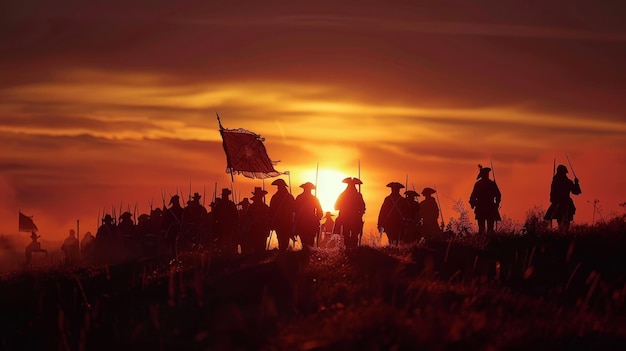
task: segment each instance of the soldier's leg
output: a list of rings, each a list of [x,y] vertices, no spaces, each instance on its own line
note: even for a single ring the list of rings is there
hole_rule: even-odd
[[[488,234],[493,234],[494,232],[494,220],[487,220],[487,228]]]
[[[478,234],[484,234],[485,230],[485,220],[483,219],[479,219],[477,220],[478,226]]]

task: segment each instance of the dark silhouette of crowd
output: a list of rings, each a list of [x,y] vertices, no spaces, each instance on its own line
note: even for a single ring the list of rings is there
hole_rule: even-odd
[[[176,257],[183,252],[196,249],[208,249],[220,255],[230,256],[265,252],[274,238],[278,243],[278,251],[285,251],[299,243],[304,251],[314,247],[328,247],[330,237],[338,237],[347,250],[361,246],[366,205],[360,190],[361,179],[349,177],[343,180],[347,188],[337,196],[334,208],[337,213],[336,220],[330,211],[324,212],[315,194],[316,186],[309,181],[300,185],[302,192],[294,198],[286,181],[280,178],[274,180],[275,192],[271,194],[263,188],[255,187],[250,196],[237,203],[231,199],[232,190],[226,187],[206,208],[197,192],[190,196],[185,206],[181,205],[180,195],[172,195],[167,206],[164,199],[162,208],[155,208],[135,219],[130,211],[123,212],[117,219],[109,214],[105,214],[95,236],[87,231],[80,243],[83,258],[88,262],[109,263],[155,257]],[[436,190],[427,186],[419,193],[413,189],[400,192],[407,187],[399,182],[389,182],[390,194],[385,197],[378,214],[377,226],[381,237],[385,233],[391,245],[408,244],[443,238],[444,228]],[[496,182],[488,177],[493,169],[479,165],[479,174],[468,201],[475,214],[479,234],[493,234],[500,218],[499,209],[502,196]],[[554,175],[550,196],[551,205],[545,216],[546,220],[556,219],[562,232],[567,230],[575,212],[575,207],[569,194],[581,194],[578,178],[573,181],[566,177],[567,168],[560,164]],[[79,245],[73,229],[63,245],[66,264],[72,264],[78,260]],[[37,249],[36,236],[27,253],[27,261]]]

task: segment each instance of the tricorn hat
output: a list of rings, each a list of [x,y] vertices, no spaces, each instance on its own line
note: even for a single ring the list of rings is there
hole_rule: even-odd
[[[352,184],[363,184],[361,180],[357,178],[354,178],[348,177],[342,180],[343,183]]]
[[[479,174],[478,174],[476,179],[479,179],[483,177],[488,176],[488,174],[491,170],[492,169],[488,167],[484,167],[480,164],[478,164],[479,170]]]
[[[197,192],[195,192],[193,196],[193,199],[196,200],[197,200],[201,198],[201,195]]]
[[[299,186],[302,188],[305,189],[316,189],[316,186],[310,182],[307,182]]]
[[[287,185],[285,181],[283,179],[279,178],[275,180],[271,183],[271,185],[282,186],[287,187]]]
[[[268,192],[264,190],[260,187],[255,187],[253,193],[252,191],[253,197],[261,197],[267,194]]]
[[[416,191],[412,190],[406,190],[408,191],[404,191],[406,192],[404,193],[406,197],[411,197],[409,198],[418,197],[420,196]]]
[[[422,195],[428,195],[432,194],[436,192],[433,188],[427,187],[425,187],[422,191]]]
[[[328,211],[326,211],[324,217],[326,218],[335,216],[335,215]]]
[[[394,189],[400,189],[405,187],[404,185],[398,182],[391,182],[386,185],[386,186],[391,188]]]

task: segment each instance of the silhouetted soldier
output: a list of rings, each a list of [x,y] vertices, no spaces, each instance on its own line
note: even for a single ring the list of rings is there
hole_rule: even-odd
[[[409,207],[409,216],[406,220],[406,224],[407,225],[405,242],[409,243],[416,242],[420,236],[420,205],[416,198],[420,196],[416,191],[412,190],[408,190],[404,192],[405,196],[405,199]]]
[[[442,231],[438,223],[439,211],[439,207],[436,201],[437,200],[431,196],[437,191],[429,187],[425,187],[422,191],[422,195],[426,198],[420,202],[420,214],[422,225],[422,233],[426,239],[431,239],[441,235]]]
[[[217,241],[218,250],[221,250],[224,254],[233,255],[237,254],[237,242],[236,238],[237,232],[239,214],[235,203],[228,198],[231,193],[231,190],[227,188],[222,188],[221,198],[216,200],[212,210],[214,214],[213,218],[214,222],[214,231]]]
[[[347,177],[342,182],[347,184],[346,188],[338,197],[333,208],[339,212],[335,225],[334,233],[342,234],[344,238],[344,242],[347,248],[356,248],[359,244],[359,239],[362,233],[363,223],[362,217],[366,209],[362,194],[357,190],[356,185],[363,183],[357,178],[353,178]]]
[[[401,188],[405,188],[403,184],[396,182],[387,183],[387,187],[391,188],[391,192],[384,200],[380,210],[377,223],[378,229],[381,234],[381,236],[384,231],[388,237],[390,245],[398,245],[399,240],[406,228],[405,220],[409,218],[411,214],[409,206],[405,198],[401,196],[399,192]]]
[[[266,249],[266,242],[270,232],[269,225],[269,206],[263,202],[263,198],[268,192],[260,188],[262,187],[255,187],[254,192],[252,192],[252,204],[248,205],[246,210],[242,215],[241,221],[242,237],[242,241],[241,245],[242,249],[242,253],[259,252],[264,252]]]
[[[475,184],[469,200],[471,207],[475,212],[475,218],[478,223],[478,233],[481,234],[485,233],[485,222],[487,226],[487,231],[489,234],[493,234],[495,221],[500,221],[499,207],[501,200],[501,193],[496,183],[489,179],[489,173],[492,168],[479,166],[479,173],[477,177],[478,180]]]
[[[79,243],[74,230],[70,228],[69,232],[69,236],[64,240],[62,244],[61,249],[64,253],[65,257],[64,263],[68,266],[74,264],[78,261],[79,255]]]
[[[162,227],[164,231],[166,245],[171,249],[170,253],[172,257],[176,257],[178,252],[178,242],[182,227],[182,223],[183,209],[180,203],[180,198],[177,194],[171,197],[169,204],[172,205],[163,212]]]
[[[578,195],[582,193],[579,183],[579,179],[575,177],[573,183],[567,176],[568,171],[565,165],[559,165],[553,178],[551,183],[550,200],[551,204],[546,213],[544,219],[550,221],[556,218],[560,232],[564,232],[568,230],[576,210],[573,200],[569,194]]]
[[[201,232],[206,229],[205,222],[207,216],[207,212],[204,206],[200,202],[201,195],[197,192],[193,195],[192,199],[187,202],[187,206],[184,208],[183,215],[183,227],[182,246],[189,249],[194,243],[200,243]]]
[[[335,223],[335,222],[332,217],[335,216],[330,212],[325,212],[324,218],[325,220],[321,225],[321,236],[320,240],[322,244],[323,243],[327,241],[328,239],[332,234]],[[321,247],[320,243],[318,243],[318,247]]]
[[[150,214],[146,220],[145,224],[142,224],[142,247],[144,254],[152,256],[160,252],[164,248],[165,230],[163,227],[163,212],[161,208],[158,207],[151,210]]]
[[[117,257],[117,246],[118,242],[117,229],[110,214],[106,214],[103,219],[103,224],[98,228],[95,239],[95,248],[96,258],[99,262],[112,263]]]
[[[302,242],[302,246],[305,250],[313,246],[320,229],[320,221],[323,212],[318,198],[311,193],[311,189],[315,189],[315,185],[309,182],[307,182],[299,186],[303,188],[303,192],[296,197],[294,205],[295,211],[294,233],[300,236]]]
[[[123,212],[119,218],[119,222],[117,226],[117,231],[118,231],[122,246],[118,248],[119,251],[125,259],[129,259],[136,256],[139,251],[139,244],[137,232],[136,227],[132,219],[132,214],[129,212]]]
[[[47,250],[41,248],[41,244],[38,241],[39,236],[34,232],[31,232],[31,243],[26,247],[25,252],[26,261],[25,262],[25,266],[26,266],[31,263],[30,262],[32,258],[32,253],[36,252],[40,252],[45,254],[47,258]]]
[[[293,235],[292,231],[294,220],[294,199],[287,189],[287,185],[283,179],[276,179],[271,184],[276,186],[277,190],[271,198],[269,207],[270,211],[269,215],[270,219],[270,229],[276,232],[278,242],[279,250],[283,251],[287,249],[289,245],[289,239],[291,239]]]
[[[94,259],[94,243],[95,239],[91,232],[87,231],[84,235],[82,241],[81,239],[80,244],[82,255],[84,260],[91,263]]]

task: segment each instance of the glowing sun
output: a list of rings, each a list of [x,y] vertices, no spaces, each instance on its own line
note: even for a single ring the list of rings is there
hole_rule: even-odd
[[[335,202],[339,194],[346,188],[346,184],[341,181],[349,176],[344,173],[333,169],[320,169],[317,173],[317,183],[316,185],[317,189],[312,191],[319,200],[322,207],[323,211],[335,212],[334,207]],[[316,170],[305,172],[305,179],[315,184],[316,174]]]

